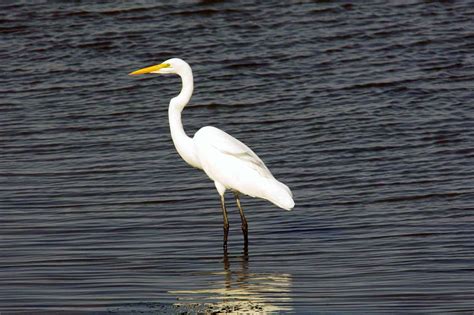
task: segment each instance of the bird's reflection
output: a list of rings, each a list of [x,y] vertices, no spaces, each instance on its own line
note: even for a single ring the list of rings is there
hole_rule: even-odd
[[[249,271],[249,259],[248,250],[244,248],[244,251],[239,255],[231,257],[225,249],[222,258],[223,268],[223,272],[212,272],[211,274],[216,280],[207,283],[206,287],[201,289],[172,291],[171,294],[176,295],[181,302],[176,304],[186,305],[188,303],[204,302],[209,312],[213,314],[229,313],[236,314],[264,314],[269,312],[282,311],[292,311],[290,297],[291,279],[291,275],[284,273],[253,273]]]

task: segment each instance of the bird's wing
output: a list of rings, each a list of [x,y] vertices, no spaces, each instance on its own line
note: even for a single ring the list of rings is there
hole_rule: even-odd
[[[205,133],[207,139],[207,143],[223,154],[237,159],[256,171],[262,176],[269,178],[273,178],[273,176],[264,163],[250,148],[240,141],[220,129],[213,127],[207,126],[200,129],[199,133]]]

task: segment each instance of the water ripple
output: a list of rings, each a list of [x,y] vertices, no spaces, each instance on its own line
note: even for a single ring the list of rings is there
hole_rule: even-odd
[[[77,313],[119,313],[143,312],[164,314],[209,312],[284,313],[436,313],[471,312],[474,308],[473,254],[474,200],[472,161],[474,157],[472,99],[474,36],[472,32],[474,10],[468,1],[427,1],[356,3],[300,1],[289,3],[244,1],[240,6],[224,1],[208,0],[163,4],[139,3],[0,3],[1,56],[7,61],[0,91],[0,209],[1,213],[0,312],[37,313],[59,311]],[[167,118],[167,102],[180,90],[179,79],[172,77],[130,78],[129,71],[176,56],[191,63],[195,78],[195,93],[182,118],[189,135],[206,125],[214,125],[245,141],[259,154],[277,178],[288,184],[295,194],[296,208],[291,212],[281,211],[265,201],[242,198],[250,226],[250,252],[243,252],[239,213],[228,195],[231,227],[229,253],[221,251],[222,225],[218,194],[206,175],[192,169],[180,160],[171,141]]]

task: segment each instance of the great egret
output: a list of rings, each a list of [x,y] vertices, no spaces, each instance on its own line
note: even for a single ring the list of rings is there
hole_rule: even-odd
[[[176,149],[180,155],[189,165],[203,170],[214,183],[220,196],[224,222],[224,247],[227,248],[229,225],[225,203],[224,193],[228,189],[233,191],[240,212],[245,249],[248,245],[248,224],[241,206],[239,195],[240,193],[254,197],[263,198],[286,210],[290,210],[295,206],[290,189],[284,184],[276,180],[260,158],[246,145],[223,131],[214,127],[206,126],[197,131],[193,138],[186,135],[181,120],[181,112],[188,103],[193,93],[193,76],[191,68],[186,62],[178,58],[172,58],[160,64],[144,68],[130,73],[130,75],[136,75],[149,73],[160,74],[178,74],[182,80],[182,89],[178,96],[171,99],[168,112],[172,139]]]

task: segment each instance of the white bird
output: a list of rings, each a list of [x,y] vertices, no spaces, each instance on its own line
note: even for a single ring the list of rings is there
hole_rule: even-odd
[[[203,170],[214,183],[220,196],[224,222],[224,248],[227,248],[229,225],[224,195],[226,190],[233,191],[241,218],[245,249],[248,245],[248,224],[240,203],[239,194],[265,199],[286,210],[291,210],[294,206],[291,190],[284,184],[276,180],[260,158],[245,144],[218,128],[206,126],[197,131],[193,138],[186,135],[181,120],[181,112],[188,103],[193,93],[193,76],[191,68],[186,62],[178,58],[172,58],[160,64],[144,68],[130,73],[130,75],[136,75],[149,73],[160,74],[178,74],[182,80],[182,89],[178,96],[171,99],[168,112],[171,134],[175,147],[179,154],[189,165]]]

